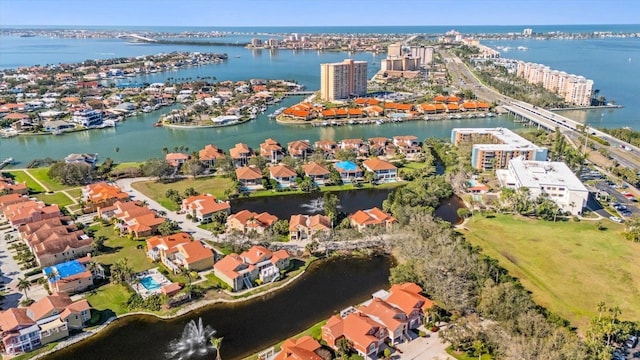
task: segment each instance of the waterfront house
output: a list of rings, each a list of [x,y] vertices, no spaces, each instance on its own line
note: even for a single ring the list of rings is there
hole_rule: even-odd
[[[422,289],[421,287],[414,283],[404,283],[402,284],[396,284],[392,286],[389,292],[389,296],[384,299],[386,302],[403,311],[407,318],[408,328],[411,329],[416,329],[422,324],[425,313],[429,311],[434,305],[433,301],[421,295]]]
[[[194,271],[201,271],[211,269],[214,263],[214,254],[212,250],[203,246],[200,241],[192,241],[191,237],[185,232],[164,236],[155,236],[146,240],[147,248],[147,256],[154,261],[160,261],[169,269],[175,273],[179,273],[181,267]]]
[[[99,182],[82,187],[82,199],[85,204],[83,211],[86,213],[96,212],[98,208],[112,206],[117,201],[129,201],[129,195],[121,190],[117,185],[104,182]]]
[[[26,308],[12,308],[0,313],[0,333],[2,341],[3,352],[11,355],[30,351],[41,346],[40,329],[36,322],[28,316]]]
[[[43,122],[43,127],[45,132],[50,132],[56,134],[60,133],[66,130],[72,129],[76,128],[74,127],[76,126],[63,120],[51,120]]]
[[[349,215],[348,217],[352,226],[361,232],[369,228],[383,228],[389,230],[396,221],[394,217],[384,212],[375,206],[374,208],[363,210],[359,210],[353,214]]]
[[[31,200],[25,197],[26,201],[20,201],[7,206],[3,210],[3,214],[6,220],[8,220],[10,224],[16,227],[29,223],[42,220],[54,218],[61,216],[62,214],[58,205],[46,205],[41,201]]]
[[[226,228],[227,232],[236,231],[245,234],[252,231],[261,234],[275,223],[278,219],[277,217],[266,212],[258,214],[247,210],[243,210],[229,216],[226,223]]]
[[[284,156],[284,153],[281,145],[273,139],[269,138],[270,139],[266,139],[264,143],[260,144],[260,155],[264,157],[269,162],[275,164],[281,161]]]
[[[214,214],[218,212],[230,213],[231,207],[229,201],[217,201],[215,197],[209,194],[201,194],[183,199],[181,206],[181,212],[192,215],[191,216],[196,220],[200,222],[210,222],[212,219]]]
[[[287,188],[296,185],[296,179],[297,175],[296,171],[288,166],[284,165],[277,165],[269,167],[270,178],[276,180],[279,187]]]
[[[397,147],[398,151],[402,154],[408,155],[417,154],[421,152],[421,147],[420,149],[419,143],[416,136],[411,135],[407,136],[395,136],[393,139],[393,144]]]
[[[229,153],[235,167],[247,166],[249,158],[255,155],[252,149],[247,145],[243,143],[237,143],[234,147],[229,150]]]
[[[353,151],[357,153],[364,144],[364,141],[361,139],[344,139],[339,142],[339,146],[341,150],[349,150]]]
[[[82,153],[84,154],[71,154],[67,155],[64,159],[65,163],[69,164],[73,163],[74,164],[83,164],[88,165],[94,168],[98,160],[97,154]]]
[[[332,224],[330,218],[326,216],[317,214],[318,215],[292,215],[289,223],[290,239],[291,241],[302,240],[306,240],[313,241],[318,234],[327,238],[330,236],[332,229]]]
[[[323,185],[329,178],[330,174],[330,170],[321,164],[314,162],[310,162],[301,166],[305,176],[310,178],[317,185]]]
[[[262,181],[263,175],[261,171],[257,167],[251,166],[243,166],[235,170],[237,179],[241,186],[246,189],[251,190],[262,188]]]
[[[93,239],[87,235],[81,230],[79,230],[71,218],[67,216],[57,216],[57,217],[28,222],[17,227],[19,233],[35,257],[36,262],[42,267],[50,266],[85,256],[94,250],[93,243]]]
[[[217,161],[225,158],[224,152],[214,145],[209,144],[199,151],[199,156],[198,158],[205,168],[209,169],[214,167]]]
[[[386,329],[391,345],[395,345],[403,341],[410,340],[408,332],[408,322],[406,314],[400,309],[388,303],[380,298],[374,297],[373,299],[358,307],[358,311],[368,316],[384,326]]]
[[[181,153],[167,153],[165,157],[166,161],[173,167],[178,167],[185,163],[191,157],[187,154]]]
[[[286,250],[281,250],[273,252],[262,246],[254,246],[239,255],[233,253],[226,256],[214,265],[214,274],[228,285],[234,291],[238,291],[245,288],[249,289],[253,287],[255,282],[259,279],[261,283],[273,282],[279,278],[280,272],[284,270],[289,266],[290,256]]]
[[[14,194],[23,195],[28,193],[28,188],[26,182],[20,183],[16,183],[13,179],[4,177],[0,173],[0,193],[9,194]]]
[[[73,113],[72,121],[75,123],[87,128],[90,127],[97,126],[103,123],[103,113],[99,111],[88,109],[83,109],[85,110],[80,110]]]
[[[397,168],[392,164],[384,160],[377,158],[369,158],[362,163],[363,167],[368,171],[373,173],[375,181],[380,182],[390,182],[398,180],[397,173]]]
[[[339,172],[341,179],[344,183],[350,183],[362,179],[363,175],[363,171],[357,164],[352,161],[341,161],[334,163],[334,168]]]
[[[333,159],[336,151],[337,145],[336,141],[330,140],[319,140],[321,141],[316,141],[314,144],[314,148],[315,152],[319,152],[323,153],[325,158],[328,159]]]
[[[93,281],[94,277],[101,278],[105,278],[104,269],[99,264],[94,271],[88,269],[87,265],[91,260],[90,253],[87,256],[48,267],[43,268],[43,273],[49,284],[50,290],[55,294],[61,293],[72,294],[82,292],[94,285]]]
[[[333,350],[338,350],[338,342],[342,337],[351,343],[353,349],[360,355],[366,359],[376,359],[378,353],[384,344],[384,340],[388,337],[386,327],[365,314],[358,312],[348,314],[345,318],[333,315],[322,328],[322,338]]]
[[[300,160],[304,160],[310,155],[312,151],[310,143],[308,140],[296,140],[298,141],[289,142],[287,148],[289,155],[294,158]]]
[[[305,335],[299,338],[290,338],[284,341],[281,346],[281,350],[272,360],[323,360],[323,357],[319,356],[316,352],[322,348],[320,343],[312,337],[308,335]]]

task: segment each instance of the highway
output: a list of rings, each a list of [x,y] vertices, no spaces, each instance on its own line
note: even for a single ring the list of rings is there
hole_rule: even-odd
[[[622,166],[633,169],[640,169],[640,148],[613,137],[601,131],[550,111],[506,96],[482,84],[479,80],[457,56],[445,50],[439,51],[454,82],[459,88],[472,90],[478,98],[497,103],[510,112],[515,113],[533,121],[550,130],[557,128],[566,136],[575,141],[584,138],[582,130],[593,136],[598,137],[608,142],[612,146],[605,146],[594,141],[590,141],[596,149],[603,148],[607,149],[612,159]]]

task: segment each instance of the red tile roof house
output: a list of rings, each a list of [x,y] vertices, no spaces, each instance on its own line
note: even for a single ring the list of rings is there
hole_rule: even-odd
[[[22,195],[28,193],[28,188],[26,182],[22,183],[15,183],[12,179],[4,178],[0,173],[0,193],[13,194],[18,194]]]
[[[309,177],[317,185],[323,185],[329,178],[330,174],[330,170],[324,166],[315,162],[310,162],[301,166],[305,176]]]
[[[279,187],[286,188],[290,187],[295,186],[297,174],[295,170],[285,165],[277,165],[269,167],[270,178],[276,180]]]
[[[214,167],[216,162],[225,158],[224,152],[214,145],[209,144],[199,151],[199,156],[198,158],[205,168],[209,169]]]
[[[353,214],[349,215],[348,217],[352,226],[357,229],[361,232],[369,228],[382,227],[389,230],[396,221],[394,217],[384,212],[378,208],[376,207],[370,209],[364,210],[359,210]]]
[[[331,159],[334,157],[337,146],[336,142],[332,140],[319,140],[321,141],[316,141],[314,144],[314,148],[316,152],[319,151],[323,153],[327,159]]]
[[[2,344],[3,352],[11,355],[30,351],[41,346],[40,329],[36,322],[28,316],[26,308],[10,308],[0,314],[0,333],[2,340]]]
[[[267,229],[271,227],[278,219],[277,217],[265,212],[259,214],[245,210],[231,215],[227,218],[226,227],[227,232],[236,231],[244,234],[253,231],[261,235]]]
[[[264,157],[268,161],[274,164],[276,164],[280,162],[284,156],[284,152],[283,152],[282,147],[278,142],[274,140],[269,138],[270,139],[266,139],[264,143],[260,144],[260,155]]]
[[[90,253],[94,250],[93,243],[93,239],[77,228],[70,218],[57,217],[33,222],[19,226],[18,229],[22,238],[27,244],[34,255],[38,264],[42,267],[50,266],[78,258],[86,255]]]
[[[17,226],[41,220],[55,218],[62,215],[58,205],[53,205],[47,206],[41,201],[28,200],[26,201],[18,202],[7,206],[2,210],[5,217],[13,226]]]
[[[393,137],[393,144],[397,147],[399,152],[403,154],[415,154],[420,153],[421,149],[417,140],[417,136],[408,135],[410,136],[397,136]]]
[[[374,173],[374,177],[377,182],[392,182],[398,180],[397,168],[392,164],[386,161],[382,160],[378,158],[369,158],[363,162],[363,166],[366,170]]]
[[[289,223],[290,239],[291,241],[302,240],[307,240],[313,241],[318,234],[319,233],[325,236],[329,236],[332,230],[332,225],[329,217],[317,214],[312,216],[306,215],[292,215]]]
[[[280,271],[284,270],[289,266],[290,256],[286,250],[281,250],[274,252],[262,246],[254,246],[240,255],[232,254],[226,256],[214,265],[214,274],[230,286],[233,291],[238,291],[244,288],[248,289],[253,287],[253,283],[258,279],[263,283],[273,282],[279,278]]]
[[[248,165],[248,160],[255,155],[254,151],[247,145],[242,143],[238,143],[232,148],[228,151],[233,162],[235,167],[242,167]]]
[[[304,160],[312,153],[312,149],[309,140],[296,140],[298,141],[289,142],[287,148],[288,153],[295,159]]]
[[[198,221],[203,222],[209,222],[213,219],[213,215],[218,212],[223,212],[229,215],[231,207],[229,201],[217,201],[215,197],[209,194],[199,194],[201,195],[192,196],[182,200],[181,212],[189,214]]]
[[[187,154],[179,153],[167,153],[165,157],[166,161],[173,167],[178,167],[185,163],[191,157]]]
[[[48,280],[49,286],[53,294],[73,294],[82,292],[94,286],[94,275],[91,270],[87,269],[86,265],[92,260],[90,254],[84,257],[48,267],[43,268],[43,273]],[[95,271],[98,278],[105,278],[104,270],[100,265]],[[65,269],[66,270],[60,270],[60,268]]]
[[[383,346],[385,340],[388,336],[386,327],[365,314],[357,312],[348,315],[344,318],[333,315],[322,328],[322,339],[333,349],[338,350],[337,343],[339,339],[344,338],[351,342],[354,350],[366,359],[377,359],[377,355]]]
[[[335,169],[339,172],[341,179],[344,183],[350,183],[356,180],[360,180],[363,176],[363,172],[361,168],[355,163],[351,161],[341,161],[333,164]]]
[[[405,283],[393,285],[389,291],[389,295],[384,298],[385,302],[403,311],[407,317],[408,327],[410,329],[416,329],[422,324],[425,313],[434,307],[434,302],[421,294],[422,288],[414,283]]]
[[[154,261],[160,261],[171,270],[175,273],[179,273],[181,267],[194,271],[201,271],[211,269],[214,263],[214,254],[212,250],[203,246],[200,241],[193,241],[189,235],[183,232],[167,236],[155,236],[146,240],[147,248],[147,256]]]
[[[281,347],[281,350],[272,360],[322,360],[324,359],[315,352],[322,348],[320,343],[312,337],[308,335],[305,335],[297,339],[291,338],[284,341]]]
[[[252,190],[263,189],[262,181],[263,175],[259,168],[252,166],[245,166],[235,169],[236,177],[238,181],[244,189],[251,191]]]
[[[86,186],[82,188],[82,198],[85,203],[83,210],[86,213],[96,212],[98,208],[107,207],[111,206],[117,201],[129,201],[129,195],[121,190],[118,186],[104,182],[98,182]]]
[[[388,336],[392,345],[395,345],[404,341],[410,341],[410,337],[408,333],[408,322],[407,315],[400,309],[386,302],[382,299],[375,297],[371,300],[357,308],[357,310],[373,319],[377,322],[381,324],[386,328]]]
[[[157,230],[158,226],[163,223],[166,219],[157,216],[156,212],[146,207],[141,205],[137,202],[122,202],[118,201],[113,206],[99,209],[98,214],[102,219],[109,220],[116,217],[118,227],[123,234],[132,234],[136,237],[141,237],[153,235]]]

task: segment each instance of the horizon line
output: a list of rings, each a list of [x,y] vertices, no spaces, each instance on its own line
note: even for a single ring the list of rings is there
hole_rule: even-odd
[[[155,24],[143,25],[118,25],[96,24],[92,25],[88,24],[75,25],[69,24],[1,24],[0,28],[8,28],[12,26],[55,26],[62,27],[66,26],[73,27],[79,27],[84,26],[93,27],[97,26],[114,27],[122,26],[127,27],[173,27],[189,27],[198,28],[196,27],[209,28],[221,27],[228,28],[245,28],[249,27],[260,28],[275,28],[290,27],[307,28],[316,27],[335,28],[339,27],[346,28],[371,27],[438,27],[461,26],[501,27],[516,26],[588,26],[631,25],[640,26],[640,23],[573,23],[571,24],[502,24],[498,25],[486,24],[455,24],[433,25],[344,25],[159,25]]]

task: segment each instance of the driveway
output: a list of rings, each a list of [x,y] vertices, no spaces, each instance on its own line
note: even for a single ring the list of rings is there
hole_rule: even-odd
[[[5,239],[5,234],[12,234],[16,238],[18,237],[18,233],[12,229],[0,230],[0,268],[2,272],[1,284],[4,288],[5,294],[2,303],[2,308],[17,307],[20,300],[24,295],[16,289],[18,279],[22,277],[23,273],[17,263],[13,258],[14,253],[10,251],[8,247],[9,245]]]
[[[202,229],[197,226],[198,224],[191,221],[186,218],[186,214],[178,214],[165,208],[157,202],[135,189],[131,185],[131,183],[154,180],[150,178],[129,178],[127,179],[121,179],[116,181],[116,184],[120,187],[122,191],[127,192],[133,200],[146,201],[149,208],[158,211],[162,211],[166,212],[166,218],[173,221],[177,222],[184,231],[189,233],[196,239],[214,240],[217,237],[209,231]]]
[[[399,354],[395,353],[392,357],[393,359],[414,360],[455,360],[452,356],[448,355],[445,350],[450,345],[447,343],[441,343],[438,332],[433,333],[429,331],[425,332],[431,336],[427,337],[419,337],[411,341],[397,345],[397,348],[403,353]]]

